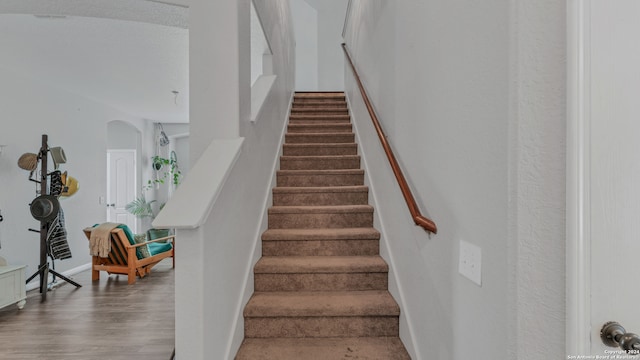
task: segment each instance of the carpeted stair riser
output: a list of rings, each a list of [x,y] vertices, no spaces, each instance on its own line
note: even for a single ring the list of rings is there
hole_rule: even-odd
[[[346,109],[331,108],[313,107],[301,107],[295,108],[294,106],[291,110],[291,115],[348,115],[348,110]]]
[[[293,104],[299,103],[312,102],[346,102],[346,97],[342,94],[324,94],[320,96],[309,96],[302,94],[295,94]]]
[[[352,187],[277,187],[273,189],[273,206],[301,206],[309,204],[314,204],[318,206],[335,205],[366,205],[368,202],[368,188],[364,186],[356,186]]]
[[[282,240],[269,240],[263,241],[262,252],[263,256],[333,256],[356,255],[375,255],[379,253],[379,240]]]
[[[368,290],[387,290],[388,266],[379,256],[280,256],[268,257],[264,256],[255,266],[255,291],[265,292],[270,291],[360,291]]]
[[[359,338],[290,338],[246,339],[242,349],[237,356],[236,360],[277,360],[288,359],[311,360],[353,359],[384,360],[404,360],[408,359],[403,343],[396,337],[361,337]]]
[[[344,229],[270,229],[262,234],[262,256],[370,256],[379,254],[379,245],[380,233],[371,228],[348,228]]]
[[[388,288],[388,273],[362,273],[328,274],[255,274],[255,291],[345,291],[384,290]]]
[[[352,133],[352,125],[347,123],[345,124],[330,124],[323,123],[319,124],[288,124],[288,133]]]
[[[337,107],[343,109],[347,109],[347,101],[344,97],[341,99],[298,99],[294,98],[293,103],[293,107],[315,107],[332,108]]]
[[[315,207],[277,206],[271,207],[268,211],[268,225],[270,229],[313,228],[338,228],[369,227],[373,227],[373,208],[369,206],[359,205],[351,206],[321,206]]]
[[[357,144],[354,143],[350,144],[339,143],[337,144],[283,144],[283,156],[316,156],[339,155],[358,155]]]
[[[286,133],[285,136],[285,143],[291,144],[294,143],[354,143],[355,137],[354,133],[314,133],[310,134],[300,133]]]
[[[289,124],[302,124],[337,123],[342,124],[346,123],[350,123],[350,115],[314,115],[296,114],[292,114],[289,119]]]
[[[280,292],[256,292],[244,309],[245,323],[245,336],[252,337],[331,337],[388,336],[397,335],[399,308],[389,293],[384,291]]]
[[[287,170],[285,171],[281,170],[277,171],[276,176],[277,186],[290,187],[295,187],[300,186],[304,187],[323,186],[355,186],[364,184],[364,170],[358,169],[348,169],[344,170]]]
[[[330,108],[347,109],[347,105],[346,101],[334,100],[313,100],[309,99],[304,101],[294,101],[292,108],[302,108],[313,107],[311,108],[317,107]]]
[[[335,317],[250,317],[245,319],[245,337],[255,338],[292,337],[298,338],[319,337],[344,337],[385,336],[397,336],[399,331],[398,316],[369,316],[365,317],[347,316]]]
[[[280,159],[280,166],[281,170],[325,170],[348,169],[358,169],[360,166],[360,156],[354,155],[339,155],[337,156],[282,156]]]

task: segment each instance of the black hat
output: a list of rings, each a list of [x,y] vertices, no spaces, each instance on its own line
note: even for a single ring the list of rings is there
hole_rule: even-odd
[[[41,195],[34,199],[30,205],[30,210],[33,217],[37,220],[42,221],[49,222],[55,218],[58,214],[60,206],[58,200],[55,196],[49,195]]]

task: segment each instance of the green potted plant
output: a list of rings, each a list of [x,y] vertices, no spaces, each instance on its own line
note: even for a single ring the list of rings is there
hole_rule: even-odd
[[[142,191],[140,196],[125,206],[125,210],[134,215],[142,219],[147,218],[153,220],[157,214],[154,210],[153,204],[156,200],[147,201],[145,195],[146,191],[154,187],[159,188],[160,184],[170,183],[175,186],[179,185],[182,175],[178,165],[176,153],[172,151],[169,159],[156,155],[151,158],[152,167],[156,173],[155,179],[147,181],[147,184],[142,187]],[[170,229],[158,229],[152,228],[147,231],[149,240],[153,240],[159,238],[169,236]],[[165,204],[161,204],[158,209],[159,212]]]
[[[153,211],[152,205],[156,200],[147,201],[143,191],[139,197],[129,203],[125,205],[125,210],[133,215],[142,219],[147,218],[152,218],[156,217]]]
[[[147,218],[153,220],[157,214],[156,213],[153,208],[153,204],[156,200],[147,201],[146,199],[145,192],[150,188],[148,186],[144,186],[141,195],[134,200],[129,203],[125,205],[125,210],[137,217],[141,219]],[[147,232],[147,236],[148,240],[152,240],[168,236],[171,230],[167,229],[160,229],[150,228]],[[164,205],[165,204],[161,204],[158,210],[161,210]]]
[[[156,155],[152,157],[152,166],[156,174],[156,178],[148,181],[147,186],[150,187],[154,185],[158,186],[165,183],[167,181],[174,185],[179,185],[182,175],[178,165],[176,153],[172,151],[169,159]]]

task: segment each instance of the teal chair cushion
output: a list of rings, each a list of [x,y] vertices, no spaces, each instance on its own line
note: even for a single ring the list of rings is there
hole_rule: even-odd
[[[158,242],[160,243],[150,243],[147,245],[149,249],[151,256],[156,255],[163,252],[168,251],[172,249],[172,244],[167,242],[168,243],[162,243]]]
[[[150,243],[146,245],[149,254],[152,256],[172,249],[172,243]],[[132,232],[126,225],[122,224],[117,227],[120,228],[124,231],[131,245],[136,245],[136,236]],[[147,251],[141,250],[142,246],[136,249],[136,255],[138,259],[142,259],[146,257]]]

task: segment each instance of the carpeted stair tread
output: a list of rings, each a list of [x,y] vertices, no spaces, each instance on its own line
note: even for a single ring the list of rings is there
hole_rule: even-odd
[[[332,213],[330,214],[351,213],[373,213],[374,209],[371,205],[339,205],[337,206],[273,206],[268,209],[269,215],[284,214],[325,214]]]
[[[337,193],[360,192],[368,192],[368,187],[363,185],[358,186],[338,186],[316,187],[277,187],[273,188],[273,194],[284,193]]]
[[[345,228],[323,229],[267,229],[262,235],[262,241],[289,241],[312,240],[367,240],[371,239],[378,240],[380,239],[380,232],[374,228],[370,227],[371,228]]]
[[[364,170],[360,169],[327,169],[323,170],[278,170],[276,174],[278,186],[289,186],[293,187],[302,186],[339,186],[360,185],[364,185]]]
[[[296,92],[294,95],[294,101],[298,100],[313,99],[317,100],[320,99],[338,99],[344,102],[345,98],[345,94],[342,92]]]
[[[357,155],[358,152],[357,143],[335,143],[337,144],[329,143],[322,144],[312,143],[300,143],[296,144],[283,144],[283,155],[286,156],[327,155]]]
[[[398,316],[400,312],[398,305],[388,291],[384,290],[366,291],[306,292],[255,292],[245,307],[244,317],[345,317]]]
[[[388,266],[384,260],[379,256],[263,256],[255,266],[255,274],[273,273],[280,274],[307,273],[344,273],[346,272],[359,273],[367,272],[374,273],[388,272]]]
[[[339,359],[384,360],[411,360],[409,355],[398,337],[359,337],[355,338],[270,338],[266,339],[248,338],[243,341],[241,350],[237,355],[236,360],[335,360]]]
[[[288,124],[288,132],[293,133],[336,133],[341,132],[348,133],[352,132],[352,125],[349,123],[342,124],[322,123],[315,124]]]
[[[336,122],[334,121],[343,122],[350,122],[350,115],[342,115],[320,114],[291,114],[289,118],[290,121],[303,121],[301,120],[310,121],[320,123],[324,121],[331,122]]]
[[[344,109],[328,107],[292,107],[291,114],[327,114],[344,115],[348,115],[348,109]]]
[[[354,143],[355,139],[355,133],[348,133],[332,132],[330,133],[289,133],[285,134],[285,143]]]
[[[379,244],[380,234],[375,229],[371,228],[347,228],[325,229],[269,229],[262,234],[262,256],[371,256],[379,254]]]
[[[334,107],[347,109],[347,102],[340,100],[332,100],[330,101],[326,100],[308,99],[305,101],[297,101],[299,102],[294,101],[293,106],[294,108],[299,107]]]
[[[302,206],[311,204],[319,206],[332,205],[363,205],[368,204],[368,187],[364,186],[329,186],[325,187],[279,187],[273,188],[273,206]]]
[[[360,155],[304,155],[300,156],[281,156],[280,160],[316,160],[329,160],[352,159],[360,159]]]
[[[361,157],[358,155],[334,155],[312,156],[304,155],[306,156],[280,156],[280,168],[284,170],[290,169],[294,170],[335,169],[356,169],[360,168]]]

